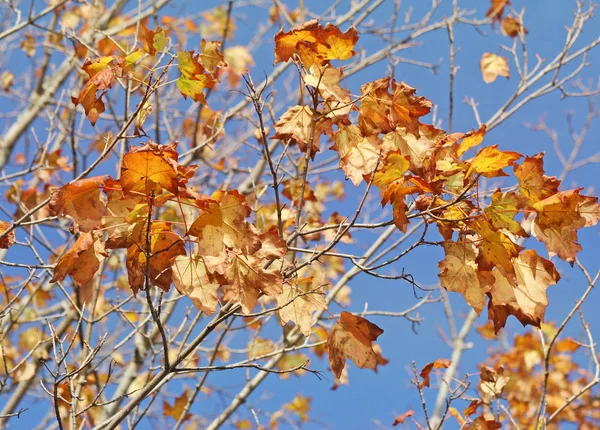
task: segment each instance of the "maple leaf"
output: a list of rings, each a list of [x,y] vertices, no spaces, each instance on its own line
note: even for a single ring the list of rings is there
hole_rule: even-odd
[[[386,153],[398,151],[409,159],[410,163],[410,170],[414,173],[423,177],[427,177],[427,170],[429,161],[437,146],[441,144],[446,134],[443,130],[439,130],[432,126],[424,124],[420,124],[419,129],[419,138],[409,132],[403,127],[398,127],[393,131],[388,133],[383,136],[381,146]]]
[[[510,151],[502,151],[498,150],[498,144],[492,146],[486,147],[479,151],[479,153],[472,159],[471,164],[465,176],[468,177],[474,172],[478,173],[486,177],[509,176],[501,169],[513,165],[515,161],[522,157],[522,155],[516,152]]]
[[[190,393],[187,388],[182,394],[175,398],[175,400],[172,406],[166,401],[163,402],[163,412],[165,416],[170,417],[178,421],[185,421],[190,419],[192,415],[188,413],[185,409],[189,401]]]
[[[297,105],[290,108],[286,111],[274,125],[276,133],[271,139],[291,140],[298,144],[300,149],[305,153],[310,144],[311,150],[312,158],[314,158],[315,153],[319,151],[319,134],[316,123],[313,117],[313,111],[309,107]]]
[[[318,89],[324,101],[324,105],[327,111],[326,116],[333,119],[336,122],[343,121],[354,107],[352,103],[352,99],[349,91],[341,86],[340,82],[343,77],[343,73],[341,69],[330,67],[322,70],[313,65],[309,70],[310,73],[305,75],[303,79],[306,84]]]
[[[246,253],[252,253],[259,249],[261,244],[257,234],[252,231],[245,219],[250,216],[251,210],[246,201],[245,197],[237,191],[224,191],[219,190],[200,204],[201,214],[192,224],[189,229],[188,234],[199,238],[198,243],[201,255],[218,255],[226,247],[239,249]]]
[[[0,240],[0,249],[7,249],[11,246],[16,242],[16,238],[14,230],[9,233],[4,235]],[[0,221],[0,235],[2,235],[11,227],[11,223],[9,223],[4,221]]]
[[[408,411],[396,417],[392,425],[392,426],[396,426],[399,424],[403,424],[407,418],[408,418],[413,416],[415,412],[412,410],[408,410]]]
[[[178,194],[178,179],[176,143],[168,146],[158,145],[149,142],[147,145],[140,147],[133,147],[123,157],[120,180],[123,192],[126,195],[133,192],[142,194],[148,196],[152,194],[161,194],[164,189],[174,194]]]
[[[530,157],[526,157],[521,165],[514,164],[514,172],[519,184],[519,194],[527,199],[530,205],[532,205],[557,193],[560,181],[554,177],[549,177],[544,175],[543,162],[544,153],[540,153]]]
[[[54,269],[54,273],[50,282],[59,282],[64,280],[67,275],[71,275],[74,281],[78,286],[82,286],[92,279],[98,270],[101,263],[107,255],[104,245],[100,238],[101,233],[96,231],[90,232],[83,232],[69,250],[60,257]]]
[[[477,131],[473,129],[471,132],[465,134],[462,139],[457,149],[457,154],[459,157],[465,153],[468,150],[478,145],[482,142],[486,132],[486,126],[484,123]]]
[[[190,97],[195,101],[206,105],[206,101],[203,92],[204,88],[212,88],[219,81],[210,74],[206,73],[206,69],[200,61],[201,54],[194,55],[194,51],[180,51],[178,54],[178,65],[179,69],[182,74],[177,81],[177,87],[185,98]]]
[[[295,29],[285,32],[281,29],[275,37],[275,64],[287,61],[296,53],[306,69],[314,65],[323,65],[334,59],[347,60],[356,54],[353,49],[358,40],[358,35],[356,29],[352,27],[344,33],[335,25],[329,24],[324,28],[316,20],[312,20]]]
[[[404,127],[407,133],[412,133],[417,139],[420,135],[420,124],[418,119],[430,112],[433,103],[421,96],[415,96],[416,90],[403,82],[397,83],[392,77],[387,77],[364,84],[361,88],[362,99],[359,108],[359,124],[366,134],[388,133],[394,131],[398,126]],[[389,92],[390,80],[392,93]]]
[[[488,306],[489,319],[493,321],[496,334],[506,324],[506,320],[509,315],[514,315],[524,326],[528,324],[539,327],[543,319],[548,302],[546,292],[547,287],[556,283],[560,280],[560,276],[551,262],[541,257],[533,250],[526,250],[517,257],[512,259],[515,276],[508,277],[498,271],[492,271],[495,281],[489,293],[490,299]]]
[[[333,373],[339,379],[345,366],[346,359],[350,359],[358,368],[369,368],[376,371],[378,362],[377,354],[373,351],[373,343],[384,331],[376,325],[361,317],[355,316],[349,312],[342,311],[339,320],[330,331],[327,339],[327,343],[329,354],[329,360]]]
[[[533,207],[537,214],[533,224],[533,235],[539,240],[543,242],[551,255],[556,255],[572,264],[574,263],[576,254],[583,249],[578,242],[577,232],[581,228],[596,225],[600,217],[600,205],[598,205],[598,198],[580,195],[581,188],[572,190],[560,192],[534,204]]]
[[[281,307],[279,313],[282,325],[284,325],[292,320],[305,337],[310,336],[312,324],[312,314],[316,311],[326,309],[327,306],[322,293],[319,288],[313,288],[313,278],[299,279],[296,287],[288,283],[284,283],[282,293],[275,297],[278,307]]]
[[[502,20],[501,29],[502,33],[507,36],[514,38],[522,34],[528,34],[528,30],[524,27],[519,19],[511,16],[507,16]]]
[[[492,83],[496,80],[498,76],[502,76],[508,79],[510,78],[510,72],[508,64],[506,58],[492,53],[484,53],[480,61],[480,68],[482,73],[483,79],[485,83]]]
[[[140,22],[139,32],[138,36],[143,45],[143,51],[151,55],[155,55],[158,51],[162,51],[165,47],[169,39],[166,36],[165,31],[161,27],[157,27],[154,31],[149,29],[144,22]]]
[[[519,222],[515,221],[514,217],[520,212],[519,207],[519,199],[515,192],[504,193],[500,190],[496,190],[491,197],[491,204],[484,211],[493,226],[497,229],[505,229],[518,236],[525,237],[529,236],[525,231]]]
[[[222,43],[219,41],[208,41],[208,42],[204,39],[202,39],[200,45],[201,57],[203,66],[212,74],[214,75],[217,69],[223,67],[227,67],[227,62],[226,64],[223,54],[219,50]]]
[[[493,419],[490,420],[485,417],[485,415],[481,415],[465,428],[472,430],[497,430],[502,428],[502,424]]]
[[[179,292],[188,296],[197,308],[210,315],[215,311],[218,304],[218,290],[220,285],[209,272],[203,257],[189,255],[191,256],[178,256],[172,262],[173,283]]]
[[[264,269],[265,259],[252,255],[246,256],[232,253],[230,255],[231,261],[224,274],[229,286],[224,296],[224,300],[240,301],[243,313],[250,313],[257,303],[259,294],[262,293],[268,296],[279,296],[282,292],[283,276],[277,268]]]
[[[479,253],[476,260],[480,270],[490,270],[494,267],[498,267],[506,274],[510,274],[515,273],[511,259],[518,256],[519,252],[524,249],[512,241],[510,237],[495,228],[483,217],[479,217],[467,223],[469,227],[479,235],[478,245],[479,249]]]
[[[458,292],[463,295],[468,304],[480,315],[486,304],[486,294],[491,288],[494,278],[489,272],[480,270],[476,262],[478,250],[472,240],[465,238],[459,242],[444,242],[444,247],[446,256],[438,265],[440,269],[439,277],[441,285],[448,291]]]
[[[491,18],[494,20],[501,20],[504,12],[505,7],[510,4],[510,0],[491,0],[491,5],[489,9],[486,13],[486,17]]]
[[[345,173],[347,178],[356,186],[363,180],[363,176],[372,173],[375,169],[380,158],[381,151],[379,147],[379,139],[375,136],[363,136],[360,127],[353,125],[346,126],[341,124],[335,135],[335,143],[332,148],[338,152],[340,159],[340,166]]]
[[[424,366],[420,373],[420,375],[423,380],[419,385],[420,388],[429,387],[430,385],[430,375],[434,368],[435,369],[448,368],[452,362],[447,359],[440,358]]]
[[[100,114],[105,111],[105,107],[102,98],[106,91],[112,86],[117,75],[118,77],[122,70],[116,57],[112,56],[105,56],[93,60],[87,59],[81,68],[88,74],[89,79],[77,97],[71,97],[72,101],[76,106],[80,104],[83,106],[86,115],[91,124],[95,125]],[[97,91],[105,91],[97,97],[96,96]]]
[[[106,207],[104,199],[100,192],[100,188],[105,184],[106,176],[97,176],[88,178],[80,179],[64,186],[53,191],[49,207],[51,213],[56,216],[62,216],[66,215],[71,216],[80,231],[89,232],[94,228],[100,226],[102,222],[102,218],[106,213]]]
[[[186,254],[184,242],[178,234],[172,231],[169,223],[158,221],[152,221],[149,232],[144,232],[144,240],[147,233],[149,235],[150,249],[146,250],[146,243],[142,246],[136,243],[128,248],[126,265],[128,272],[130,286],[135,294],[145,286],[146,274],[148,277],[149,283],[157,286],[165,291],[169,290],[172,279],[172,273],[171,262],[175,257]],[[145,253],[149,252],[149,263]]]

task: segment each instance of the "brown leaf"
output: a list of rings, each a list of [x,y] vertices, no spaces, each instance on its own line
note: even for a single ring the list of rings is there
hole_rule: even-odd
[[[430,387],[430,375],[433,369],[447,368],[451,365],[451,361],[447,359],[439,358],[433,362],[428,364],[421,369],[420,376],[424,379],[419,385],[420,388],[426,387]]]
[[[206,266],[205,260],[200,256],[177,256],[172,263],[173,282],[178,291],[188,296],[197,308],[210,316],[215,311],[218,304],[218,290],[220,285],[209,272]]]
[[[339,379],[345,366],[346,359],[350,359],[358,368],[369,368],[376,371],[378,362],[377,356],[373,349],[373,342],[384,332],[376,325],[361,317],[355,316],[348,312],[342,311],[339,322],[335,324],[329,333],[327,342],[329,354],[329,360],[333,373]]]
[[[78,286],[82,286],[92,279],[100,267],[100,263],[107,255],[104,244],[100,239],[101,233],[93,231],[81,233],[78,239],[68,251],[60,257],[54,269],[54,274],[50,282],[59,282],[64,280],[67,275],[71,275],[74,281]]]
[[[53,191],[49,207],[51,213],[56,216],[62,216],[67,215],[72,217],[78,227],[79,231],[88,232],[101,225],[102,218],[107,212],[105,201],[99,190],[104,184],[106,177],[98,176],[78,180]]]

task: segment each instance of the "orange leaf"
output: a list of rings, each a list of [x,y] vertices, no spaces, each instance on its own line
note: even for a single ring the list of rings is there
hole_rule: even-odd
[[[484,148],[472,159],[471,164],[465,176],[468,177],[474,172],[481,174],[486,177],[509,176],[501,169],[513,165],[516,160],[523,156],[517,152],[507,151],[506,152],[498,150],[498,144]]]
[[[74,281],[78,286],[82,286],[92,279],[98,270],[101,262],[107,255],[104,245],[100,238],[101,233],[95,231],[81,233],[78,239],[68,251],[60,257],[54,269],[54,274],[50,282],[63,281],[67,275],[71,275]]]
[[[514,217],[520,212],[519,207],[519,197],[513,192],[504,193],[498,190],[491,195],[491,204],[484,211],[490,222],[496,229],[505,229],[518,236],[525,237],[529,237],[519,222],[515,221]]]
[[[480,237],[478,243],[479,253],[476,260],[480,270],[491,270],[494,266],[502,270],[504,274],[510,274],[515,273],[511,259],[518,256],[519,252],[524,248],[513,242],[509,236],[493,227],[484,217],[479,217],[472,221],[468,222],[468,226],[474,230]]]
[[[451,365],[451,361],[447,359],[440,358],[435,360],[435,361],[424,366],[420,373],[420,375],[423,379],[419,386],[421,388],[430,386],[430,375],[433,369],[447,368]]]
[[[507,16],[502,20],[501,29],[502,33],[507,36],[514,38],[522,34],[527,34],[528,31],[517,18],[511,16]]]
[[[486,132],[486,126],[484,123],[476,132],[474,129],[470,132],[464,135],[462,141],[461,141],[457,150],[457,154],[459,157],[463,154],[468,150],[478,145],[482,142]]]
[[[392,425],[395,426],[396,426],[399,424],[403,424],[407,418],[411,417],[414,415],[414,411],[413,410],[409,410],[403,414],[396,417]]]
[[[378,326],[361,317],[355,316],[348,312],[342,311],[339,322],[335,324],[329,333],[327,341],[329,356],[329,360],[333,373],[339,379],[345,366],[346,359],[350,359],[358,368],[369,368],[376,371],[378,362],[377,356],[373,349],[373,342],[384,332]]]
[[[106,177],[102,176],[97,176],[78,180],[53,191],[49,207],[51,213],[57,216],[62,216],[67,215],[73,218],[80,231],[89,232],[94,228],[100,226],[103,217],[106,213],[106,207],[104,199],[99,190],[104,184]]]
[[[315,153],[319,151],[319,136],[322,130],[318,127],[316,121],[313,125],[313,111],[309,107],[297,105],[290,108],[285,112],[275,124],[275,128],[276,134],[271,138],[276,139],[291,140],[299,145],[299,147],[303,152],[307,151],[309,144],[311,147],[312,158],[314,158]]]
[[[491,18],[495,20],[501,20],[505,7],[510,4],[510,0],[491,0],[491,5],[489,9],[486,13],[486,17]]]
[[[246,202],[245,197],[236,191],[223,191],[219,190],[212,195],[212,199],[205,200],[200,206],[201,214],[193,223],[189,229],[188,233],[199,238],[198,244],[202,255],[218,256],[225,247],[241,249],[243,253],[252,253],[259,249],[261,245],[259,237],[250,227],[245,219],[250,216],[251,210]]]
[[[146,245],[135,244],[130,246],[127,251],[127,259],[126,264],[129,277],[129,284],[135,294],[145,286],[145,279],[147,274],[150,284],[157,286],[165,291],[169,291],[172,280],[172,275],[171,260],[180,255],[186,255],[184,243],[181,237],[176,233],[171,231],[171,227],[167,222],[153,221],[148,233],[150,237],[150,250],[146,250]],[[149,264],[146,255],[147,251],[150,255]],[[143,231],[144,242],[147,231]]]
[[[484,82],[489,84],[494,82],[498,76],[502,76],[510,79],[510,72],[508,64],[506,58],[492,53],[484,53],[480,61],[480,67],[482,74]]]
[[[176,398],[172,407],[167,401],[163,402],[163,411],[164,415],[172,418],[177,421],[184,421],[189,420],[192,416],[184,410],[189,401],[190,395],[189,390],[186,389],[181,395]]]
[[[530,205],[532,205],[557,193],[560,181],[554,177],[549,177],[544,175],[543,162],[543,152],[530,157],[526,157],[521,165],[514,164],[514,172],[519,182],[519,194],[527,199]]]
[[[155,55],[158,51],[162,51],[165,47],[167,43],[168,39],[166,36],[165,32],[161,27],[157,27],[155,31],[149,29],[144,22],[141,22],[139,34],[138,36],[142,43],[144,52],[146,52],[151,55]]]
[[[229,284],[224,300],[240,301],[242,305],[242,311],[245,313],[250,313],[257,303],[259,294],[262,293],[268,296],[279,296],[282,292],[283,276],[279,270],[273,267],[266,269],[264,268],[265,260],[252,255],[247,256],[235,254],[230,254],[231,262],[225,271],[224,276]]]
[[[134,147],[129,152],[124,155],[121,170],[121,182],[123,191],[125,195],[134,192],[149,196],[153,193],[157,195],[162,193],[163,189],[168,191],[174,194],[178,194],[178,182],[177,159],[176,144],[165,146],[150,143],[141,147]]]
[[[16,238],[14,230],[0,239],[0,249],[7,249],[11,246],[16,242]],[[0,236],[5,232],[11,227],[11,223],[6,222],[4,221],[0,221]]]

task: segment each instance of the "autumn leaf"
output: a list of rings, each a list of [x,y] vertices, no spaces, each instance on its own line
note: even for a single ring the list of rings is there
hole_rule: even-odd
[[[137,244],[130,246],[127,251],[127,259],[126,264],[129,277],[129,284],[135,295],[136,293],[145,286],[146,275],[150,284],[157,286],[165,291],[169,291],[172,280],[172,274],[171,261],[178,256],[186,254],[184,243],[181,237],[176,233],[172,231],[169,223],[158,221],[154,221],[150,226],[150,231],[144,232],[144,236],[149,235],[150,249],[146,249],[145,242],[143,246]],[[149,262],[146,254],[147,252],[149,255]]]
[[[372,173],[376,167],[380,158],[381,151],[379,147],[379,139],[375,136],[364,137],[359,127],[355,125],[345,126],[341,125],[335,135],[335,143],[332,148],[338,152],[340,159],[340,166],[345,173],[347,178],[356,186],[363,180],[363,176]]]
[[[260,293],[270,296],[275,297],[279,295],[283,292],[283,277],[279,269],[275,267],[264,268],[265,259],[259,258],[253,255],[230,254],[231,261],[225,271],[224,276],[229,285],[224,296],[224,301],[231,300],[241,302],[243,313],[250,313],[257,303],[258,297]]]
[[[296,287],[289,283],[283,283],[283,292],[275,297],[278,307],[282,307],[279,311],[282,325],[285,325],[288,321],[293,321],[303,335],[307,337],[310,335],[312,324],[312,315],[315,311],[324,310],[327,306],[323,296],[323,292],[318,288],[313,288],[312,278],[299,279]]]
[[[106,206],[104,196],[101,195],[101,188],[104,184],[106,177],[102,176],[96,176],[77,180],[53,191],[49,207],[51,213],[56,216],[62,216],[67,215],[72,218],[80,231],[89,232],[94,228],[100,226],[102,222],[102,218],[106,213]]]
[[[16,238],[14,230],[6,234],[5,232],[11,227],[11,223],[6,222],[4,221],[0,221],[0,235],[5,234],[0,240],[0,249],[7,249],[11,246],[16,242]]]
[[[418,119],[431,111],[432,102],[421,96],[415,96],[416,90],[403,82],[398,83],[392,77],[387,77],[364,84],[361,88],[362,97],[359,108],[359,124],[366,135],[393,132],[398,127],[403,127],[407,133],[412,133],[417,139],[420,135],[420,124]],[[391,81],[391,93],[389,90]]]
[[[496,334],[504,326],[509,315],[513,315],[524,325],[529,324],[539,327],[544,318],[545,310],[548,304],[546,293],[547,286],[558,283],[560,276],[554,266],[550,261],[538,256],[534,250],[527,250],[511,260],[514,267],[514,277],[505,275],[498,271],[492,272],[496,279],[489,293],[490,298],[488,310],[489,319],[493,321]]]
[[[213,88],[218,81],[211,74],[207,73],[205,68],[201,61],[201,54],[194,55],[194,51],[180,51],[177,56],[178,60],[178,65],[181,75],[177,81],[177,87],[185,98],[189,97],[198,103],[207,104],[203,93],[204,88]]]
[[[540,153],[530,157],[526,157],[521,165],[514,164],[514,172],[519,184],[519,194],[527,199],[528,203],[532,205],[557,193],[560,183],[558,179],[544,175],[543,162],[544,153]]]
[[[201,57],[203,66],[212,74],[214,75],[218,68],[227,67],[223,54],[219,51],[220,45],[221,47],[221,42],[217,41],[207,41],[204,39],[202,39],[200,45]]]
[[[201,310],[208,315],[212,315],[216,309],[218,302],[218,290],[220,285],[209,272],[203,257],[196,255],[188,256],[177,256],[172,263],[173,283],[179,292],[188,296],[192,301],[197,309]]]
[[[445,242],[444,247],[446,256],[438,265],[440,269],[439,277],[441,285],[448,291],[457,292],[463,295],[468,304],[479,314],[485,308],[486,302],[486,293],[491,289],[491,285],[494,281],[493,277],[488,271],[479,270],[476,261],[478,250],[473,241],[466,238],[458,242]]]
[[[578,232],[580,228],[597,225],[600,215],[600,205],[598,205],[598,198],[580,195],[581,188],[557,193],[534,204],[533,207],[537,214],[533,224],[533,235],[539,240],[543,242],[551,255],[556,255],[572,264],[574,263],[576,254],[583,249],[578,242]]]
[[[324,105],[326,110],[326,116],[336,122],[343,121],[351,110],[355,109],[350,93],[347,89],[342,86],[340,82],[343,77],[343,73],[341,69],[330,67],[322,70],[315,66],[310,68],[308,73],[303,77],[305,84],[318,89],[320,94],[324,101]]]
[[[427,177],[427,171],[428,163],[436,149],[443,141],[446,136],[445,132],[430,125],[419,124],[419,137],[410,133],[403,127],[399,127],[383,136],[381,146],[386,154],[392,152],[398,151],[409,159],[410,163],[410,170],[414,173],[423,177]]]
[[[486,13],[486,17],[491,18],[494,20],[501,20],[506,6],[510,5],[510,0],[491,0],[491,4],[489,9]]]
[[[419,385],[420,388],[429,387],[430,385],[430,375],[433,369],[438,369],[447,368],[451,365],[451,361],[447,359],[440,358],[435,360],[435,361],[424,366],[420,373],[420,375],[423,380]]]
[[[161,51],[165,48],[168,41],[169,40],[164,31],[161,27],[157,27],[154,31],[149,29],[144,22],[141,22],[139,29],[139,33],[138,37],[142,43],[144,52],[154,56],[158,51]]]
[[[54,274],[50,282],[59,282],[64,280],[67,275],[71,275],[74,281],[78,286],[82,286],[92,279],[98,270],[101,263],[107,255],[103,242],[100,238],[101,233],[95,231],[90,232],[83,232],[69,250],[60,257],[54,269]]]
[[[258,235],[251,230],[245,219],[250,216],[251,210],[246,201],[245,197],[236,191],[224,191],[218,190],[208,199],[204,200],[200,205],[201,213],[189,228],[188,234],[198,237],[198,243],[201,255],[219,255],[225,247],[241,249],[243,253],[252,253],[259,249],[261,245]]]
[[[465,176],[467,177],[476,172],[486,177],[509,176],[501,169],[513,165],[515,161],[522,157],[522,155],[516,152],[510,151],[499,151],[497,144],[482,149],[473,159],[469,168]]]
[[[129,152],[124,155],[122,163],[120,180],[124,194],[135,193],[140,193],[147,196],[154,194],[161,194],[164,189],[174,194],[178,194],[178,174],[176,162],[177,158],[176,144],[167,146],[152,144],[148,144],[141,147],[133,147]]]
[[[314,124],[313,111],[309,107],[297,105],[290,108],[285,112],[275,124],[274,128],[276,133],[271,139],[276,139],[291,140],[299,145],[300,149],[305,153],[310,145],[312,157],[314,158],[315,153],[319,151],[319,131],[317,130],[316,121]]]
[[[505,274],[509,275],[513,273],[514,269],[511,260],[517,256],[523,248],[513,242],[509,236],[495,228],[483,217],[480,217],[468,222],[468,226],[478,234],[479,238],[476,242],[479,249],[479,253],[476,260],[480,270],[490,270],[494,267],[498,267]]]
[[[496,190],[492,195],[490,204],[484,211],[493,226],[497,229],[505,229],[518,236],[525,237],[529,236],[525,231],[519,222],[514,219],[516,215],[520,212],[519,206],[519,199],[515,192],[510,192],[504,193],[500,190]]]
[[[175,398],[175,400],[172,406],[168,402],[164,401],[163,404],[163,412],[165,416],[172,418],[177,421],[181,420],[182,422],[190,419],[192,415],[188,413],[185,409],[190,399],[190,392],[186,389],[182,394]]]
[[[378,362],[377,356],[373,349],[373,342],[384,332],[378,326],[361,317],[355,316],[349,312],[342,311],[339,322],[335,324],[329,333],[327,340],[329,355],[329,360],[333,373],[339,379],[345,366],[345,360],[350,359],[358,368],[369,368],[376,371]]]
[[[306,22],[300,27],[284,32],[282,28],[275,37],[275,64],[287,61],[296,53],[306,69],[316,64],[321,65],[325,64],[332,60],[346,60],[355,55],[354,47],[358,40],[358,35],[356,29],[352,27],[344,33],[334,25],[328,24],[323,28],[316,20]]]
[[[514,38],[522,34],[528,34],[528,29],[524,28],[521,22],[518,18],[511,16],[507,16],[502,20],[501,29],[502,33],[507,36]]]
[[[482,142],[486,132],[486,126],[484,123],[478,130],[474,130],[464,135],[459,145],[457,150],[457,154],[459,157],[465,153],[468,150],[478,145]]]
[[[468,424],[466,428],[470,430],[497,430],[502,428],[502,424],[493,419],[486,419],[485,415],[481,415],[476,419],[472,423]]]
[[[396,426],[399,424],[403,424],[407,418],[408,418],[413,416],[415,412],[412,410],[408,410],[408,411],[396,417],[392,425],[393,426],[395,427]]]
[[[509,67],[506,58],[492,53],[484,53],[480,61],[480,67],[482,74],[484,82],[489,84],[495,81],[498,76],[502,76],[508,79],[510,75]]]

